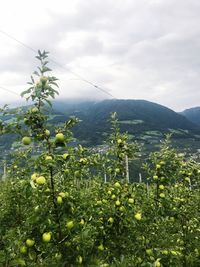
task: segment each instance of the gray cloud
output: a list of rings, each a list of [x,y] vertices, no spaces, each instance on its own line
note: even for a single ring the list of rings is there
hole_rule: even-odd
[[[166,105],[176,110],[180,110],[187,107],[200,105],[198,89],[200,84],[199,72],[200,62],[198,55],[200,47],[200,2],[196,0],[167,0],[102,0],[80,1],[74,1],[72,12],[68,12],[69,1],[61,1],[59,10],[50,4],[45,7],[46,1],[41,8],[48,19],[48,23],[35,24],[31,16],[27,23],[31,29],[24,32],[22,41],[35,49],[44,49],[51,52],[51,57],[63,65],[102,87],[108,88],[112,94],[120,98],[143,98]],[[33,53],[13,41],[12,45],[10,45],[11,53],[0,54],[0,74],[4,83],[0,85],[9,87],[11,83],[6,83],[5,74],[10,74],[18,87],[22,86],[22,82],[30,75],[36,65]],[[65,69],[60,69],[55,64],[51,63],[56,74],[60,79],[62,97],[80,97],[84,91],[84,96],[103,98],[103,93],[99,94],[96,89],[80,81]],[[20,31],[16,18],[14,27]],[[42,19],[42,15],[38,14],[38,20]],[[23,12],[19,12],[18,16],[23,16]],[[6,36],[0,35],[3,40]],[[69,91],[64,89],[71,87]]]

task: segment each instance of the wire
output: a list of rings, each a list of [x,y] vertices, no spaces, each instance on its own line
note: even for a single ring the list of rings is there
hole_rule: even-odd
[[[97,85],[90,81],[86,79],[80,75],[74,72],[68,68],[63,66],[59,63],[55,61],[50,58],[50,61],[62,68],[70,72],[80,80],[86,83],[87,83],[103,92],[108,95],[112,97],[113,98],[115,98],[112,94],[107,91],[100,86]]]
[[[17,39],[11,35],[1,30],[0,31],[0,32],[8,37],[13,40],[17,42],[26,48],[34,52],[35,53],[39,52],[38,51],[29,46]]]
[[[61,68],[66,70],[71,73],[82,81],[88,84],[89,84],[95,88],[112,97],[116,99],[116,97],[115,97],[110,93],[102,87],[98,85],[97,85],[90,81],[86,79],[82,76],[73,71],[67,67],[64,66],[58,62],[50,58],[49,57],[49,61],[53,62],[55,64]],[[38,51],[29,46],[23,42],[17,39],[11,35],[4,31],[0,30],[0,34],[1,33],[5,35],[11,39],[22,45],[24,47],[30,50],[35,53],[39,52]]]
[[[20,97],[21,96],[17,93],[11,90],[4,87],[0,86],[0,90],[1,89],[5,91],[7,91]]]

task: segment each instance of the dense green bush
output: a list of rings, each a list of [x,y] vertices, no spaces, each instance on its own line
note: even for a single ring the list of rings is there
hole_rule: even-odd
[[[6,180],[0,182],[0,265],[5,267],[12,266],[102,266],[142,266],[157,267],[161,266],[192,267],[200,266],[200,197],[199,186],[200,168],[196,162],[185,160],[183,155],[179,155],[171,146],[168,139],[161,145],[160,151],[151,154],[147,163],[144,167],[149,183],[128,183],[127,166],[124,159],[136,157],[138,149],[137,144],[129,142],[126,134],[120,134],[117,124],[116,114],[112,114],[111,123],[113,132],[110,137],[106,149],[103,153],[93,152],[79,145],[75,147],[70,145],[72,138],[71,128],[77,123],[77,119],[73,118],[54,130],[49,131],[47,123],[46,103],[50,104],[49,97],[54,97],[57,92],[52,87],[57,86],[55,77],[44,76],[49,71],[46,52],[39,52],[38,58],[41,62],[41,66],[35,74],[39,80],[31,79],[30,88],[22,94],[34,101],[34,105],[27,110],[21,110],[15,122],[9,125],[3,125],[3,133],[15,132],[21,141],[21,148],[13,154]]]

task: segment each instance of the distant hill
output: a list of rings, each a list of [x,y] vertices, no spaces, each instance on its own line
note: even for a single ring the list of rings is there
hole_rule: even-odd
[[[152,131],[157,131],[164,133],[176,130],[173,132],[181,131],[181,135],[189,135],[195,132],[199,132],[199,127],[180,114],[179,114],[168,108],[158,104],[143,100],[106,100],[99,102],[91,102],[93,101],[79,103],[65,102],[54,102],[53,108],[57,112],[62,112],[64,116],[55,116],[51,121],[53,124],[59,121],[63,121],[68,117],[74,115],[81,119],[82,121],[77,127],[76,125],[74,132],[76,137],[80,139],[89,141],[89,143],[100,143],[107,132],[109,132],[110,125],[108,121],[111,112],[117,112],[121,130],[126,131],[133,135],[139,135],[142,133]]]
[[[120,128],[122,132],[128,132],[130,139],[135,140],[147,145],[148,149],[152,151],[152,146],[158,145],[166,133],[173,133],[174,140],[178,147],[188,146],[188,150],[192,145],[196,149],[199,145],[194,144],[194,140],[200,142],[200,126],[190,121],[185,117],[164,106],[144,100],[106,100],[97,102],[91,101],[53,101],[53,109],[50,110],[50,114],[48,122],[49,126],[53,129],[55,125],[66,121],[71,116],[76,116],[82,121],[73,128],[73,132],[78,141],[86,145],[91,146],[102,144],[106,139],[110,131],[111,126],[109,121],[111,112],[117,112]],[[11,135],[0,136],[0,158],[2,158],[9,153],[16,136]],[[6,121],[12,121],[14,117],[9,115],[5,116],[0,114],[0,119]],[[22,108],[27,110],[28,106]]]
[[[200,126],[200,107],[195,107],[193,108],[187,109],[180,113],[180,114],[184,116],[189,120],[194,123]]]

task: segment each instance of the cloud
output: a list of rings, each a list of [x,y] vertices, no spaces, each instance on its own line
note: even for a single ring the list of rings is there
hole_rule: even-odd
[[[200,94],[198,89],[200,85],[200,79],[198,74],[200,63],[198,56],[200,45],[200,2],[196,0],[167,0],[101,0],[83,1],[79,0],[39,1],[30,1],[20,0],[16,2],[9,0],[3,4],[0,13],[0,29],[5,31],[34,49],[44,49],[51,52],[50,56],[64,67],[60,69],[57,64],[51,63],[54,72],[60,79],[60,96],[65,97],[76,97],[103,98],[109,97],[83,81],[71,73],[74,72],[95,84],[99,85],[118,98],[134,98],[145,99],[163,104],[176,110],[180,110],[192,106],[198,106]],[[36,66],[35,54],[18,43],[0,32],[0,72],[1,80],[0,85],[18,91],[26,86],[25,82],[29,80],[29,76]],[[4,101],[17,99],[0,91]]]

